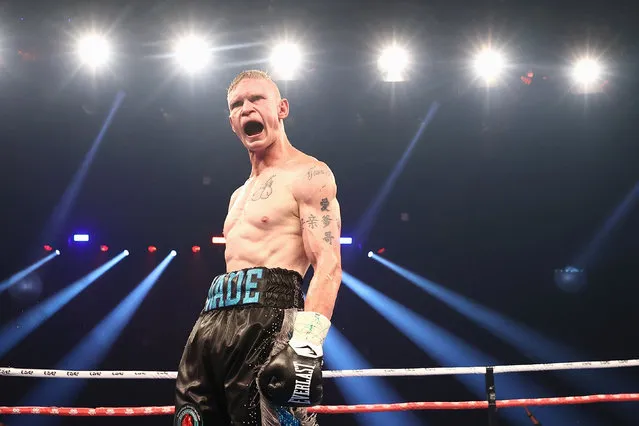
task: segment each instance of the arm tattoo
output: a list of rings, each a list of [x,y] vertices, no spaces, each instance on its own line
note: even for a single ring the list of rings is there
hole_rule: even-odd
[[[252,194],[251,201],[257,201],[261,199],[267,199],[272,193],[272,188],[273,180],[276,175],[272,175],[269,179]]]
[[[315,165],[308,170],[307,175],[308,180],[310,180],[315,176],[323,174],[326,174],[325,170],[321,169],[317,170]]]
[[[329,202],[327,198],[323,198],[320,203],[321,209],[321,211],[328,211]]]
[[[329,232],[325,232],[324,235],[325,235],[323,239],[326,243],[327,242],[330,246],[331,244],[332,246],[334,237],[333,238],[332,233],[330,230]]]
[[[322,222],[324,227],[330,226],[329,225],[332,220],[329,215],[325,215],[323,216],[322,217]]]
[[[306,221],[306,223],[310,229],[315,229],[318,225],[318,220],[315,216],[311,214]]]

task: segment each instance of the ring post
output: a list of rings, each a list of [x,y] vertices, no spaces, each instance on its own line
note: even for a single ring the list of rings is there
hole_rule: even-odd
[[[493,367],[487,367],[486,369],[485,378],[486,390],[488,405],[488,414],[489,426],[497,426],[496,403],[496,395],[494,379],[494,372]]]

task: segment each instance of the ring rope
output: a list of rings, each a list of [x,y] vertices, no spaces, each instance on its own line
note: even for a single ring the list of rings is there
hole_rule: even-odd
[[[173,379],[177,378],[177,372],[165,371],[88,371],[14,368],[0,368],[0,376],[47,378],[109,379]],[[486,367],[440,367],[436,368],[379,369],[330,370],[323,371],[323,377],[328,378],[351,377],[395,376],[422,376],[472,374],[486,374]],[[547,371],[585,369],[601,369],[639,366],[639,359],[624,360],[596,361],[531,364],[492,366],[494,374],[520,372]]]
[[[175,406],[123,407],[74,408],[70,407],[8,407],[2,406],[0,410],[0,414],[11,415],[46,415],[69,416],[137,416],[160,415],[172,415],[175,410]],[[488,401],[455,401],[451,402],[413,402],[385,404],[338,405],[309,407],[308,411],[312,413],[331,414],[402,411],[415,410],[461,410],[484,409],[488,407]],[[497,408],[532,406],[582,404],[594,403],[639,401],[639,394],[604,394],[580,396],[541,398],[501,400],[496,401]]]

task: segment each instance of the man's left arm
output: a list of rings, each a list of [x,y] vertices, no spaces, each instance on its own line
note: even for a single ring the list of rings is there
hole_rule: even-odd
[[[317,312],[330,320],[332,316],[335,303],[342,278],[341,261],[341,247],[340,243],[341,223],[340,207],[337,198],[337,186],[331,170],[324,163],[320,163],[316,166],[311,167],[304,173],[296,184],[295,190],[298,201],[303,243],[306,255],[314,269],[314,273],[310,282],[305,302],[305,312]]]
[[[298,202],[304,250],[314,269],[314,275],[311,280],[305,301],[305,311],[296,313],[293,328],[293,332],[287,346],[264,367],[259,379],[260,389],[273,403],[286,406],[308,406],[320,403],[323,397],[322,374],[323,345],[331,325],[331,319],[341,280],[340,225],[340,209],[336,197],[337,190],[334,178],[329,168],[324,163],[320,163],[308,168],[293,184],[293,193]]]

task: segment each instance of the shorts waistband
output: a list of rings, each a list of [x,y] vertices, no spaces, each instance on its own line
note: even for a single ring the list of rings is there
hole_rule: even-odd
[[[253,267],[230,272],[216,276],[210,286],[202,313],[214,310],[234,308],[239,308],[245,306],[260,306],[287,309],[292,308],[303,309],[304,303],[301,285],[303,278],[298,272],[281,268]]]

